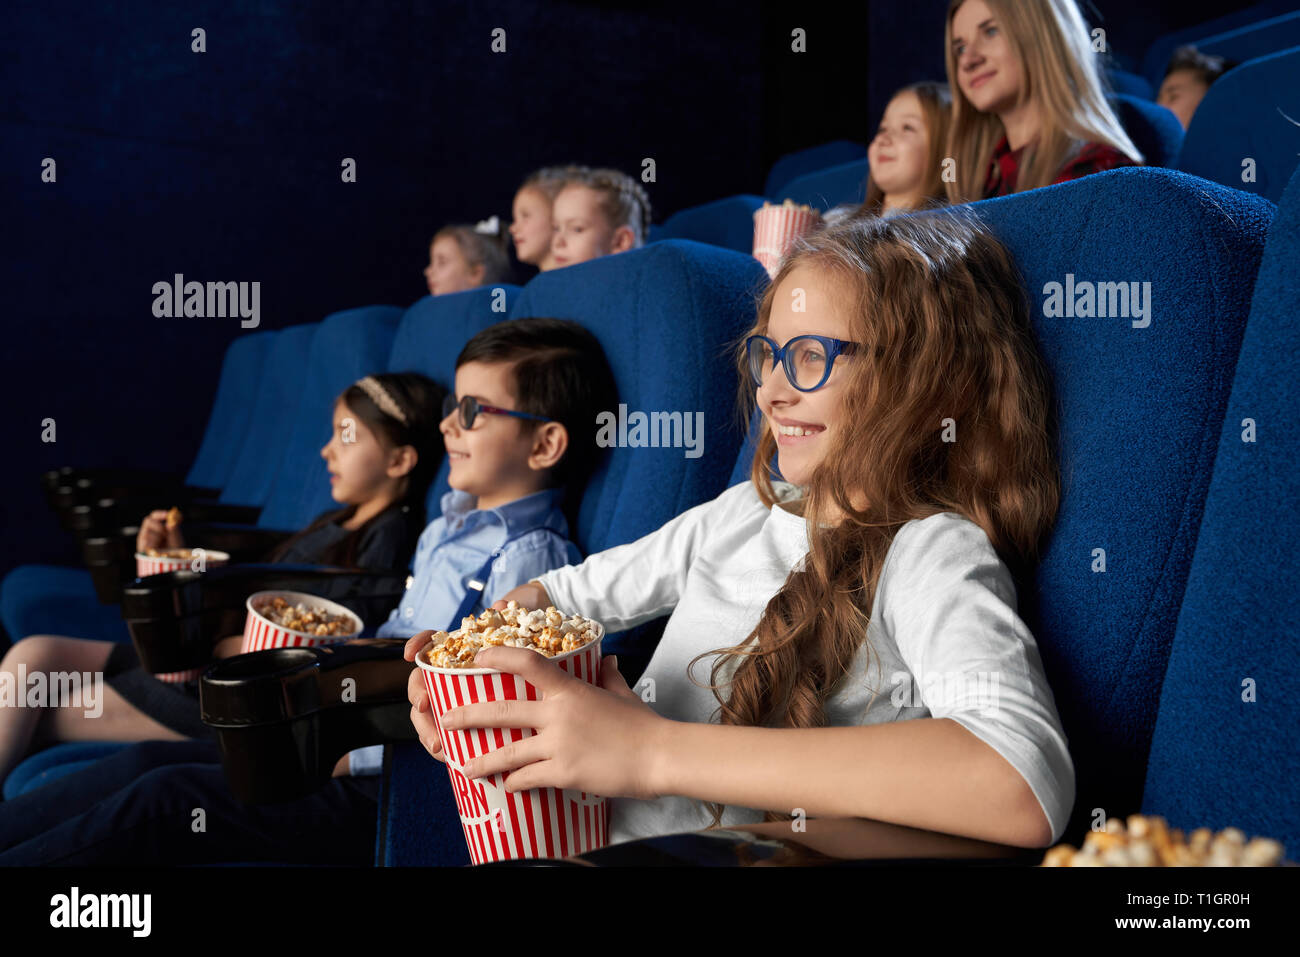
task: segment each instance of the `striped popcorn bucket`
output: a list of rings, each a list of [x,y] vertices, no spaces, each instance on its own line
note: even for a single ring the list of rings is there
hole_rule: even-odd
[[[314,595],[289,591],[263,591],[252,594],[246,601],[247,611],[241,653],[287,647],[311,647],[350,640],[358,636],[364,627],[360,618],[353,612],[341,605]],[[281,597],[291,604],[301,603],[307,607],[336,615],[345,615],[353,620],[354,626],[350,633],[343,635],[318,636],[286,628],[273,623],[258,612],[258,608],[274,597]]]
[[[204,569],[228,564],[230,558],[229,554],[222,551],[197,548],[191,550],[188,557],[155,557],[139,552],[135,553],[137,577],[144,577],[181,570],[196,570],[196,562],[201,561],[200,568]],[[155,673],[154,678],[167,683],[183,683],[196,679],[205,669],[207,665],[181,671],[165,673]]]
[[[764,267],[770,276],[774,277],[785,254],[796,239],[810,231],[821,219],[820,213],[806,205],[796,205],[789,199],[781,205],[766,204],[754,212],[754,238],[753,255]]]
[[[194,570],[196,561],[201,561],[201,568],[205,569],[227,564],[230,558],[229,554],[222,551],[194,548],[186,557],[155,557],[139,552],[135,553],[137,577],[144,577],[181,570]]]
[[[570,789],[540,788],[508,794],[501,773],[471,781],[460,770],[470,759],[533,735],[534,729],[488,729],[444,730],[438,718],[447,711],[469,703],[507,699],[540,700],[538,689],[518,676],[488,668],[435,668],[417,655],[443,745],[443,753],[472,862],[476,864],[519,858],[561,858],[598,849],[608,844],[608,800],[594,794]],[[600,627],[595,640],[574,651],[549,659],[569,674],[593,684],[599,684],[600,646],[604,632]]]

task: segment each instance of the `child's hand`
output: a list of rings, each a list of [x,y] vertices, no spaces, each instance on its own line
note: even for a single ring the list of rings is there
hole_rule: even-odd
[[[411,719],[421,743],[436,760],[443,761],[441,740],[434,717],[431,712],[427,689],[420,669],[416,667],[412,672],[408,681],[408,698],[412,704]],[[413,655],[407,659],[413,659]]]
[[[179,548],[185,545],[179,526],[167,528],[167,510],[154,510],[142,520],[137,537],[136,549],[141,553],[150,548]]]
[[[495,773],[504,773],[506,790],[513,792],[542,787],[577,789],[607,797],[656,798],[653,770],[658,761],[661,735],[668,723],[629,688],[618,670],[615,656],[607,656],[602,660],[600,688],[571,676],[544,657],[529,649],[495,646],[480,651],[474,665],[518,674],[541,691],[541,701],[511,700],[470,704],[446,712],[441,719],[444,728],[534,728],[536,734],[474,759],[463,769],[471,779]]]
[[[528,582],[513,589],[491,606],[495,609],[504,610],[510,600],[516,601],[521,607],[529,610],[544,609],[553,604],[546,590],[539,582]]]

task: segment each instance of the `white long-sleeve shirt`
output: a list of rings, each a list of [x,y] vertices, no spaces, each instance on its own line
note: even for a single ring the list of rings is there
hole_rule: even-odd
[[[1001,754],[1027,781],[1051,825],[1054,843],[1063,833],[1075,798],[1073,763],[1033,636],[1016,612],[1016,587],[981,527],[953,512],[907,522],[895,535],[880,575],[865,646],[860,648],[847,675],[826,705],[828,725],[842,726],[941,716],[958,722]],[[717,701],[711,691],[688,680],[687,666],[696,655],[743,643],[756,625],[765,606],[809,551],[805,520],[778,505],[765,509],[748,481],[684,513],[642,539],[595,554],[581,564],[551,571],[539,577],[556,607],[601,621],[608,632],[617,632],[671,612],[661,640],[636,690],[664,718],[700,723],[716,722]],[[649,801],[611,800],[611,843],[707,828],[712,821],[701,802],[676,795]],[[734,826],[761,821],[762,811],[728,806],[721,824]],[[707,686],[715,656],[709,655],[694,666],[694,679]],[[787,484],[775,486],[784,503],[797,497],[801,490]]]

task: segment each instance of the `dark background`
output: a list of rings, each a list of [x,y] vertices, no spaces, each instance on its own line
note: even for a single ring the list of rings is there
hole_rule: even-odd
[[[921,78],[943,79],[942,28],[946,0],[876,0],[848,3],[579,2],[336,0],[212,0],[190,3],[10,1],[0,39],[5,207],[11,211],[6,256],[3,369],[8,454],[0,491],[0,574],[24,562],[77,563],[71,537],[59,529],[39,493],[38,473],[60,465],[129,465],[185,471],[197,449],[225,347],[241,332],[238,319],[157,319],[152,314],[152,285],[179,273],[199,281],[261,281],[262,329],[315,320],[340,309],[381,302],[407,306],[423,295],[428,239],[441,224],[508,214],[517,183],[537,166],[573,161],[639,172],[645,156],[657,162],[657,182],[648,184],[657,223],[676,210],[733,193],[761,193],[770,162],[786,152],[839,137],[864,142],[893,89]],[[1134,69],[1155,37],[1249,5],[1228,0],[1082,0],[1089,21],[1104,28],[1120,62]],[[490,53],[490,32],[506,28],[508,53]],[[40,182],[42,158],[57,160],[57,184]],[[342,158],[357,159],[357,183],[340,182]],[[807,30],[807,54],[789,50],[793,27]],[[40,442],[40,421],[57,421],[57,444]],[[207,53],[191,53],[191,29],[206,29]]]

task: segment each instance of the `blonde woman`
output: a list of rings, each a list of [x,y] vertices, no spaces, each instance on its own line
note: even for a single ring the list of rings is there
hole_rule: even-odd
[[[954,108],[946,155],[956,160],[956,178],[945,184],[950,202],[963,202],[1021,192],[1121,166],[1143,164],[1144,157],[1125,132],[1106,99],[1090,34],[1074,0],[950,0],[945,29],[946,67]]]

